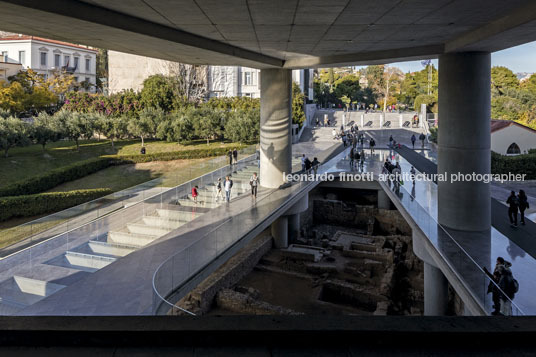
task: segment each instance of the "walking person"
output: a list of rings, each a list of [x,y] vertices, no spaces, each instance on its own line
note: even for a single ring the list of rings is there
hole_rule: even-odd
[[[528,199],[527,195],[526,195],[524,190],[519,190],[518,199],[519,203],[520,221],[522,225],[525,225],[525,217],[524,213],[526,209],[530,208],[529,206]]]
[[[412,144],[412,148],[415,149],[415,145],[416,139],[415,134],[412,134],[411,139]]]
[[[413,186],[415,186],[415,179],[416,171],[414,167],[412,165],[410,171],[410,176],[412,180]]]
[[[369,142],[369,145],[371,152],[372,155],[374,152],[374,148],[376,144],[375,145],[375,141],[372,137]]]
[[[510,221],[512,227],[517,227],[517,218],[519,205],[519,201],[515,193],[515,191],[511,191],[511,193],[506,202],[509,205],[508,214]]]
[[[194,203],[198,203],[197,199],[198,195],[198,187],[197,185],[193,187],[192,188],[192,196]]]
[[[352,168],[353,170],[354,162],[354,148],[351,148],[349,155],[350,168]]]
[[[421,133],[419,137],[419,141],[420,139],[422,144],[422,149],[424,149],[426,136],[425,137],[424,133]]]
[[[332,135],[334,140],[338,139],[337,138],[337,132],[335,128],[333,128],[332,131]]]
[[[302,154],[301,161],[302,171],[305,172],[305,161],[306,157],[305,154]]]
[[[496,260],[496,264],[494,268],[493,274],[488,271],[486,267],[482,267],[484,271],[492,281],[488,285],[487,293],[492,293],[493,308],[492,315],[501,315],[501,299],[502,293],[499,288],[499,284],[501,277],[501,273],[503,272],[503,268],[511,268],[511,263],[507,261],[503,258],[499,256]]]
[[[362,170],[364,166],[365,157],[365,153],[363,148],[362,147],[360,154],[360,164]]]
[[[316,178],[318,167],[320,163],[317,158],[318,157],[314,157],[314,158],[311,164],[314,172],[315,178]]]
[[[223,200],[223,196],[222,185],[221,177],[220,179],[219,177],[216,186],[216,201]]]
[[[354,163],[356,167],[358,167],[360,162],[360,154],[356,149],[354,152]]]
[[[392,135],[390,135],[389,140],[389,147],[393,148],[391,147],[393,147],[393,142],[394,140]]]
[[[500,308],[500,313],[505,316],[512,316],[512,301],[519,289],[519,284],[514,278],[510,266],[505,265],[500,266],[499,275],[500,273],[499,288],[501,289]]]
[[[256,199],[257,195],[257,190],[259,182],[259,180],[256,172],[255,171],[250,179],[251,193],[252,197]]]
[[[237,165],[238,159],[238,152],[236,148],[234,148],[232,155],[233,153],[233,162],[236,166]]]
[[[224,188],[226,196],[226,201],[229,202],[230,202],[231,193],[232,185],[233,187],[233,182],[228,175],[227,177],[226,175],[226,179],[224,184]]]
[[[312,163],[308,157],[306,157],[305,160],[305,172],[308,172],[311,168],[312,167]]]

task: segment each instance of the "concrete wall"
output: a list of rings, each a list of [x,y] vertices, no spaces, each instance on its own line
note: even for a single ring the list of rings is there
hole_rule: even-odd
[[[529,149],[536,148],[536,132],[521,127],[516,125],[510,125],[491,134],[491,150],[502,155],[506,155],[508,147],[513,143],[516,143],[519,147],[522,154],[528,152]]]

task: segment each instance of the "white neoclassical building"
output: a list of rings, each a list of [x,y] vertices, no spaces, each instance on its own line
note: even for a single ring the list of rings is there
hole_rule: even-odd
[[[70,43],[31,36],[12,34],[6,36],[0,37],[0,62],[19,64],[25,69],[29,68],[47,77],[51,75],[56,71],[62,69],[72,73],[76,81],[80,83],[86,81],[91,84],[91,91],[95,91],[96,77],[96,61],[97,51],[90,48]]]
[[[507,120],[497,120],[493,119],[491,123],[491,150],[502,155],[517,155],[526,153],[531,149],[536,149],[536,130],[515,122]]]

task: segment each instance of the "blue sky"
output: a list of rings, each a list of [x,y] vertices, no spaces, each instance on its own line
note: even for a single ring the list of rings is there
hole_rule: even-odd
[[[536,72],[536,42],[532,42],[526,44],[514,47],[493,53],[491,58],[492,66],[504,66],[510,68],[514,73],[523,72],[527,72],[532,73]],[[392,65],[400,68],[404,72],[421,70],[423,67],[419,61],[412,61],[410,62],[403,62],[393,63]],[[437,60],[433,60],[434,65],[437,67]]]

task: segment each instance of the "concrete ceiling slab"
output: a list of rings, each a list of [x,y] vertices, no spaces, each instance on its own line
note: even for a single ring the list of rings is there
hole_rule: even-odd
[[[289,66],[300,67],[313,64],[326,66],[352,62],[414,59],[416,53],[425,56],[436,56],[445,52],[474,50],[493,51],[536,40],[536,32],[530,24],[536,20],[536,0],[373,0],[168,0],[50,0],[44,1],[22,0],[0,0],[0,29],[118,50],[127,50],[131,53],[197,64],[238,65],[261,68]]]

